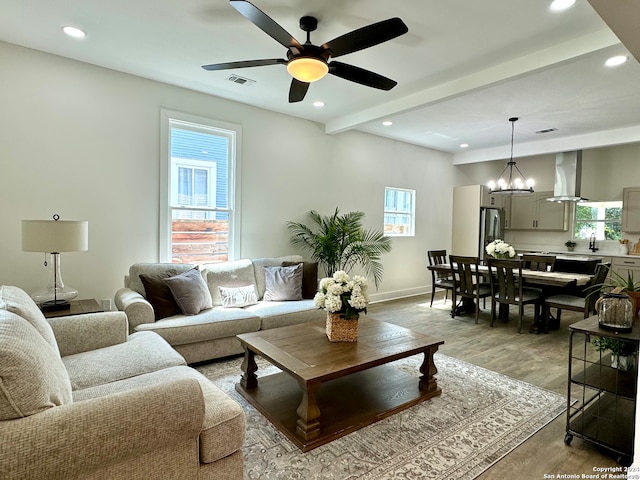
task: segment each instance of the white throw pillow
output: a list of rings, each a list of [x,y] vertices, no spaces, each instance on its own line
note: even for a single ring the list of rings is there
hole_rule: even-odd
[[[222,303],[222,307],[242,307],[256,304],[258,302],[256,290],[254,285],[246,285],[248,286],[236,287],[230,287],[218,286]]]

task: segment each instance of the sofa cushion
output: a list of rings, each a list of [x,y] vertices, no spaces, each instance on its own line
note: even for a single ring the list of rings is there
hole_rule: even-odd
[[[52,329],[41,310],[25,291],[15,286],[2,285],[0,288],[0,309],[4,309],[16,314],[30,323],[51,346],[59,356],[59,351],[56,339]]]
[[[302,299],[302,263],[291,266],[286,266],[264,267],[265,277],[265,288],[264,301],[293,301]]]
[[[179,315],[163,319],[153,323],[141,324],[136,327],[136,331],[152,331],[157,333],[172,345],[183,345],[234,336],[238,334],[256,331],[260,329],[261,322],[259,316],[246,310],[252,307],[238,308],[226,308],[219,306],[204,311],[195,316],[189,316]],[[215,352],[212,352],[212,358],[215,358]]]
[[[257,286],[258,298],[260,301],[263,297],[266,290],[265,274],[264,267],[282,266],[283,262],[290,262],[301,263],[303,260],[302,256],[298,255],[290,255],[288,256],[252,259],[256,286]]]
[[[318,262],[302,262],[303,267],[302,286],[302,299],[313,299],[318,290]],[[289,266],[296,265],[298,262],[290,262],[284,261],[281,266]]]
[[[257,303],[257,295],[255,285],[248,285],[241,287],[228,287],[220,286],[218,287],[222,302],[222,307],[228,308],[231,307],[242,307],[255,304]]]
[[[315,305],[313,300],[302,300],[293,302],[260,302],[256,305],[245,307],[246,310],[261,317],[261,329],[263,330],[301,323],[326,319],[326,312]]]
[[[196,267],[181,274],[163,279],[168,286],[182,313],[186,315],[195,315],[204,310],[212,307],[212,298],[207,285],[198,267]]]
[[[245,259],[214,264],[208,264],[205,268],[207,282],[212,298],[214,306],[222,306],[222,301],[219,289],[220,286],[227,287],[239,287],[251,285],[256,285],[256,281],[253,266],[250,260]]]
[[[165,369],[107,384],[99,385],[83,390],[74,392],[74,401],[81,401],[147,386],[154,385],[176,379],[187,378],[194,378],[200,383],[205,401],[205,418],[200,437],[200,463],[210,463],[222,458],[242,448],[246,430],[245,415],[240,405],[199,372],[189,367],[179,366]]]
[[[0,420],[9,420],[29,416],[53,407],[72,403],[71,384],[66,370],[59,355],[31,324],[16,314],[0,310]]]
[[[173,296],[169,287],[164,281],[164,279],[177,275],[176,269],[169,269],[164,272],[155,274],[140,274],[139,276],[145,291],[144,296],[149,302],[153,306],[155,319],[157,320],[181,313],[181,311]]]
[[[152,331],[130,334],[128,342],[99,349],[67,356],[62,358],[69,375],[73,390],[88,388],[97,385],[116,381],[174,366],[186,365],[184,358],[178,353],[163,339]]]
[[[161,274],[169,270],[175,270],[176,274],[179,274],[188,271],[196,266],[193,264],[183,264],[161,263],[137,263],[130,266],[129,271],[129,275],[125,277],[125,286],[135,291],[144,296],[145,292],[144,286],[140,278],[140,274]]]

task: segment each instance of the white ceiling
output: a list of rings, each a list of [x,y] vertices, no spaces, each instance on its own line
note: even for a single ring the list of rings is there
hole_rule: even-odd
[[[640,141],[640,65],[586,0],[577,0],[575,5],[562,13],[549,11],[550,0],[313,0],[253,0],[253,3],[303,43],[306,35],[298,27],[300,16],[313,15],[319,19],[318,29],[310,35],[313,43],[318,45],[357,28],[392,17],[401,17],[410,29],[407,34],[371,48],[343,56],[340,60],[381,74],[398,81],[397,87],[387,92],[362,86],[330,75],[311,85],[304,102],[288,104],[289,75],[281,65],[212,72],[201,69],[201,65],[221,62],[285,57],[285,49],[232,8],[226,0],[0,0],[0,40],[323,123],[328,134],[354,129],[452,153],[456,164],[508,157],[511,128],[508,118],[516,115],[514,156],[518,156],[634,141]],[[63,25],[79,26],[89,34],[84,40],[73,40],[60,32]],[[629,61],[615,69],[603,67],[605,59],[615,54],[629,55]],[[233,73],[256,81],[245,87],[225,80]],[[316,99],[327,103],[323,110],[311,106]],[[558,130],[547,134],[534,133],[550,127]],[[393,120],[392,127],[381,126],[381,120]],[[462,150],[460,143],[471,145]]]

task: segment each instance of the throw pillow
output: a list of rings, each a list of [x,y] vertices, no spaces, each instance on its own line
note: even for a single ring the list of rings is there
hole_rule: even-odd
[[[160,274],[140,274],[139,277],[145,289],[145,297],[153,307],[154,311],[155,320],[157,320],[179,314],[181,311],[164,279],[174,276],[178,273],[174,270],[168,270]]]
[[[222,307],[242,307],[256,304],[258,302],[256,290],[254,284],[241,287],[228,287],[218,286],[222,302]]]
[[[181,274],[163,279],[168,286],[177,304],[184,315],[194,315],[205,309],[212,308],[212,299],[206,283],[202,277],[200,270],[196,267]]]
[[[297,265],[284,267],[283,266],[273,267],[264,267],[266,290],[264,296],[264,301],[279,301],[302,300],[302,272],[303,274],[302,263]]]
[[[72,403],[72,391],[69,377],[61,358],[31,324],[19,316],[7,311],[0,311],[0,383],[0,421],[15,419],[32,415],[53,407]]]
[[[302,262],[303,267],[302,284],[302,299],[313,299],[318,290],[318,262]],[[298,264],[301,262],[288,262],[284,261],[281,266],[293,266]]]

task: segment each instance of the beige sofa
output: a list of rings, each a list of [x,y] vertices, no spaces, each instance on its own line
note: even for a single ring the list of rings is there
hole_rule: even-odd
[[[195,268],[192,264],[138,263],[131,266],[125,278],[125,287],[115,293],[115,304],[118,309],[125,312],[129,320],[131,332],[156,332],[178,351],[189,364],[242,353],[242,348],[235,336],[239,334],[324,319],[327,314],[316,307],[312,299],[317,287],[317,265],[306,262],[298,254],[280,257],[246,259],[206,265],[199,269],[211,296],[212,308],[205,309],[194,315],[175,314],[159,319],[147,296],[141,275],[164,277],[170,274],[180,274]],[[290,301],[269,301],[264,298],[268,288],[264,268],[303,264],[303,299]],[[255,288],[257,302],[243,307],[224,307],[219,287],[251,287]]]
[[[30,297],[17,287],[0,286],[0,476],[1,480],[142,479],[241,479],[243,475],[242,447],[246,429],[244,413],[240,405],[195,370],[187,366],[185,360],[158,335],[152,332],[129,333],[126,316],[121,311],[54,318],[48,322]]]

